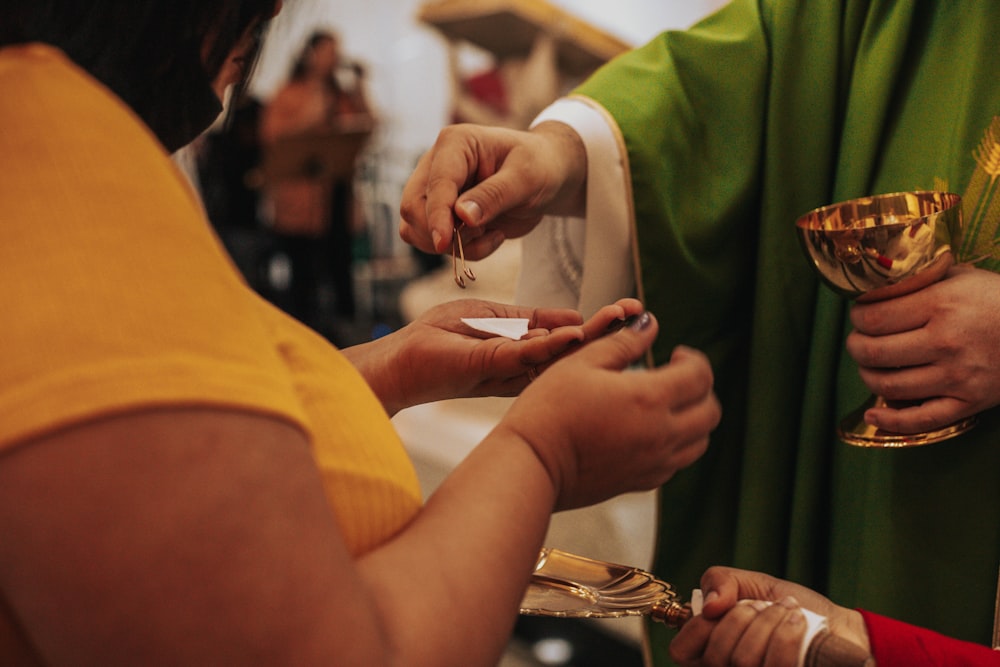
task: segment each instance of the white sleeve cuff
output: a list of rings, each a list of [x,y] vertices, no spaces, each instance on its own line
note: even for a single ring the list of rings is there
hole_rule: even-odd
[[[586,318],[604,305],[634,294],[635,286],[631,236],[632,232],[630,190],[627,181],[627,158],[618,140],[617,129],[608,124],[614,121],[593,102],[577,98],[563,98],[550,105],[533,122],[532,127],[544,121],[558,121],[570,126],[582,137],[585,146],[588,166],[587,173],[586,213],[584,219],[545,217],[532,233],[524,237],[520,274],[516,295],[516,302],[537,306],[578,308]]]

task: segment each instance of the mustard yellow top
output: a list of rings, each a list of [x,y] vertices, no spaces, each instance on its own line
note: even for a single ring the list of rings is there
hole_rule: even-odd
[[[40,44],[0,49],[0,293],[0,449],[20,445],[41,434],[100,416],[161,406],[217,406],[273,415],[297,425],[310,437],[332,506],[351,552],[363,553],[397,533],[417,513],[422,499],[413,466],[380,403],[348,360],[326,341],[262,300],[246,285],[206,221],[198,199],[149,130],[120,101],[58,51]]]

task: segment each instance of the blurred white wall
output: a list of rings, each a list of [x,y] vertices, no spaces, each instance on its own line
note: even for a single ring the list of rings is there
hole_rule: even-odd
[[[423,0],[287,0],[282,14],[275,20],[272,35],[265,49],[253,87],[255,93],[266,99],[287,74],[293,56],[306,36],[318,26],[333,28],[341,37],[345,55],[366,64],[369,74],[368,92],[383,121],[386,139],[402,150],[422,150],[430,144],[449,116],[447,49],[437,33],[413,19]],[[631,44],[638,45],[664,29],[685,27],[723,4],[727,0],[615,0],[550,0]]]
[[[250,90],[264,102],[288,75],[292,60],[309,34],[317,28],[330,28],[340,36],[344,56],[364,64],[367,72],[366,90],[379,119],[378,129],[369,147],[363,199],[371,203],[372,210],[367,214],[377,244],[393,246],[376,252],[381,255],[405,252],[397,238],[395,214],[399,193],[417,158],[431,145],[450,116],[450,81],[447,44],[436,31],[414,19],[423,0],[286,0],[282,13],[275,19]],[[729,1],[725,0],[549,0],[636,46],[667,29],[684,28]]]
[[[662,30],[687,27],[703,16],[725,4],[728,0],[616,0],[612,2],[605,0],[549,0],[553,3],[573,12],[581,18],[601,27],[606,30],[633,44],[639,44],[653,37]]]

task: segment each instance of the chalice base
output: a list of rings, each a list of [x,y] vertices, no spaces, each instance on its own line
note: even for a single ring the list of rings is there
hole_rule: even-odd
[[[925,445],[943,441],[957,436],[971,429],[977,421],[975,416],[968,417],[932,431],[913,434],[904,434],[883,430],[866,423],[863,415],[869,408],[886,406],[887,402],[880,396],[873,395],[865,403],[842,420],[838,428],[838,435],[843,442],[855,446],[873,448],[899,448]]]

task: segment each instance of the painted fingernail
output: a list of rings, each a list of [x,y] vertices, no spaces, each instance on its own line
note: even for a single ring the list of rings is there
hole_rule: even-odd
[[[635,322],[638,317],[637,314],[626,318],[621,318],[613,320],[606,329],[607,333],[615,332],[627,326],[631,326]]]
[[[629,323],[629,328],[635,331],[642,331],[648,328],[652,322],[652,315],[647,311],[645,311],[638,316],[633,322]]]

